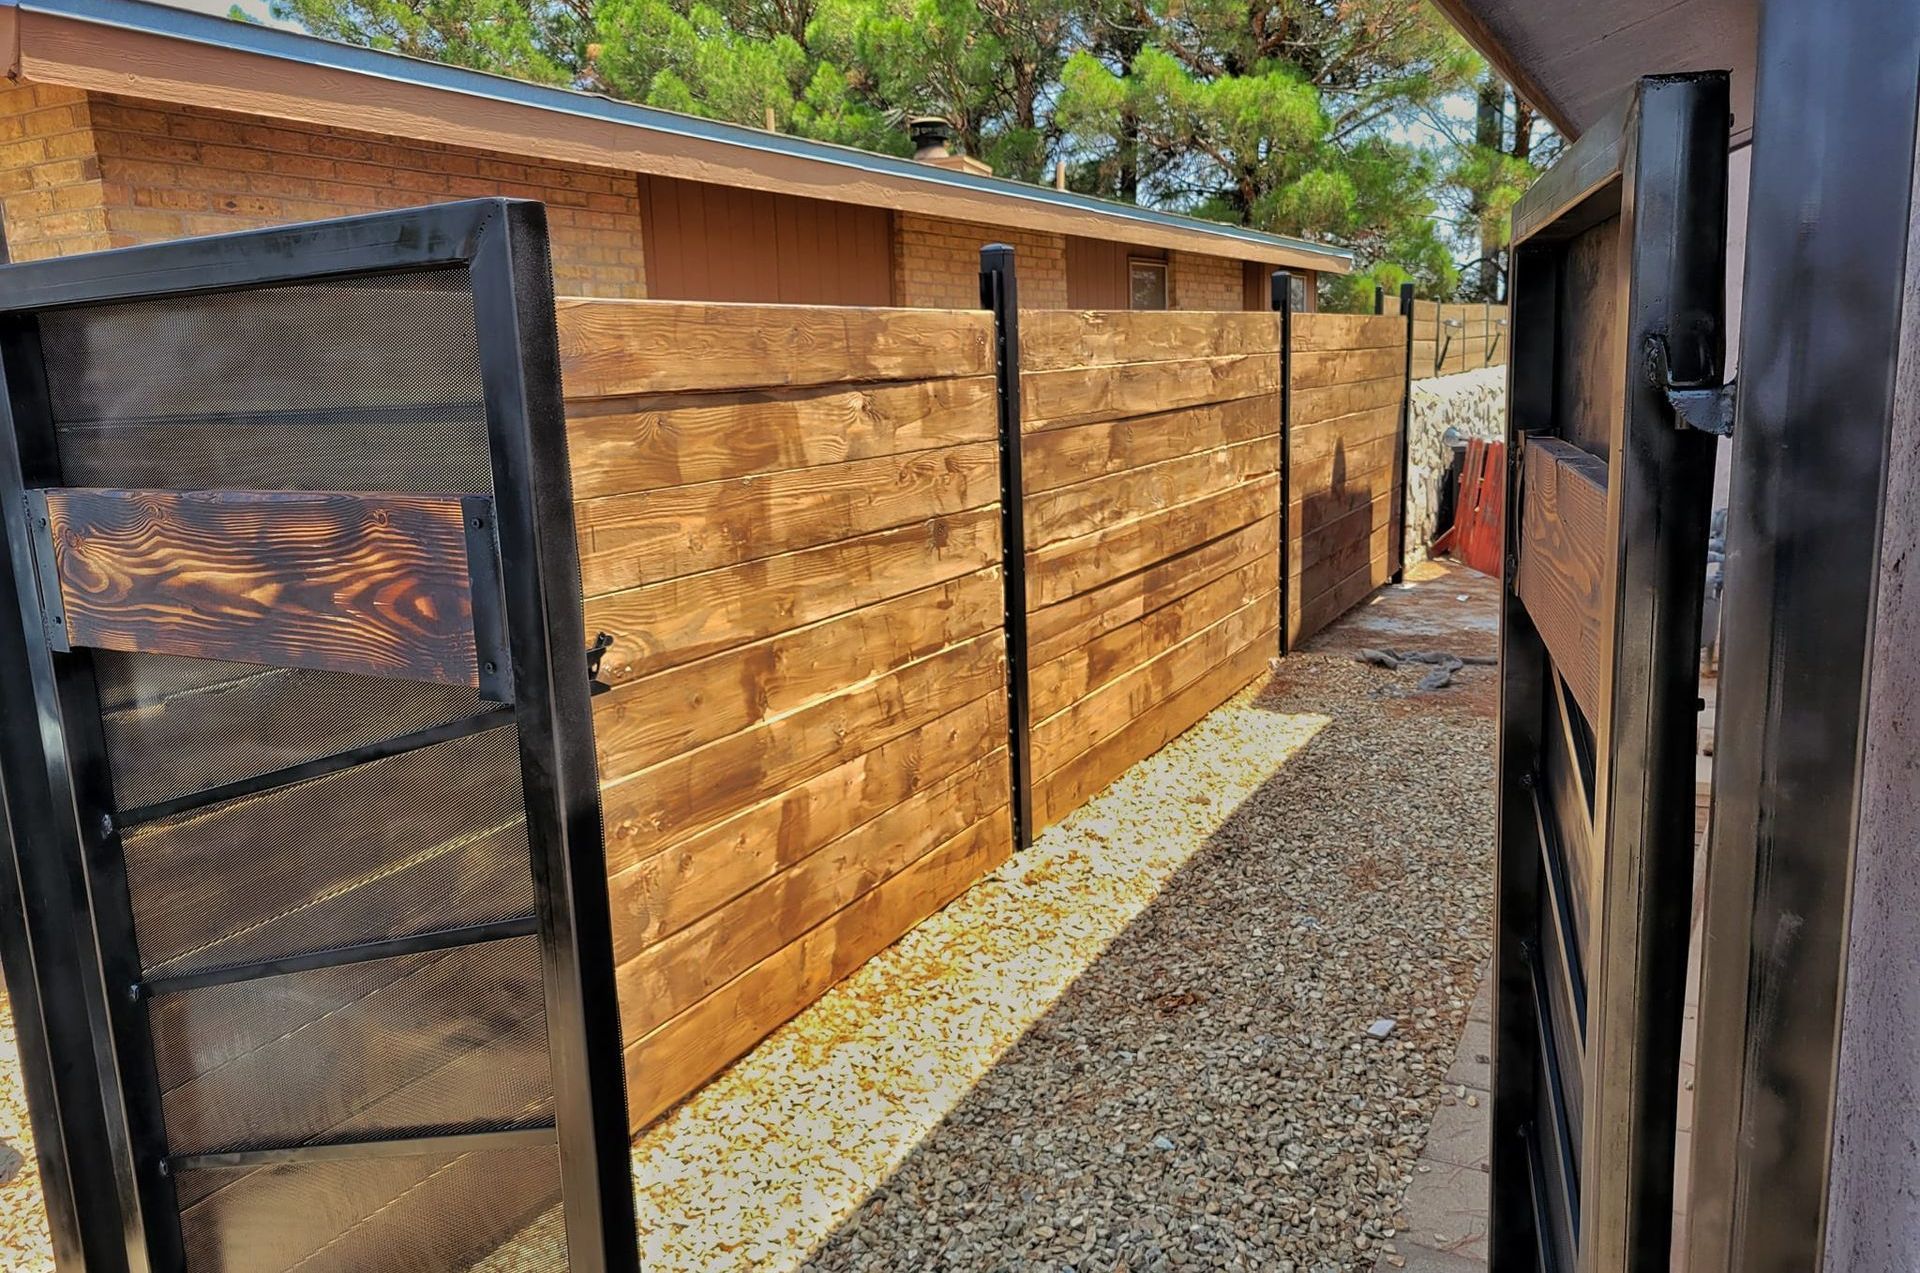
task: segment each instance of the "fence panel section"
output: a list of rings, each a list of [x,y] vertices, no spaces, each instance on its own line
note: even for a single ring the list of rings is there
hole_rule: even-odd
[[[1027,312],[1021,315],[1022,450],[1035,822],[1038,829],[1057,821],[1257,677],[1277,648],[1278,595],[1279,319],[1271,313]]]
[[[1292,317],[1290,464],[1289,476],[1287,617],[1290,648],[1327,625],[1391,578],[1400,557],[1406,326],[1403,317],[1300,312]]]
[[[1504,304],[1413,302],[1412,378],[1426,379],[1505,364],[1508,311]],[[1397,309],[1397,302],[1387,307]]]
[[[621,301],[563,301],[559,311],[587,630],[613,634],[596,713],[632,1118],[641,1127],[1006,857],[1011,847],[992,322],[986,313]]]

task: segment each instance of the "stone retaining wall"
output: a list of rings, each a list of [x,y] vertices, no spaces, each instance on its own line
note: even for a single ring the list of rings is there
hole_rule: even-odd
[[[1435,520],[1440,478],[1450,459],[1443,438],[1450,427],[1466,437],[1497,439],[1504,437],[1507,371],[1503,365],[1448,376],[1416,381],[1412,384],[1408,446],[1407,527],[1405,558],[1408,565],[1425,559],[1436,530]]]

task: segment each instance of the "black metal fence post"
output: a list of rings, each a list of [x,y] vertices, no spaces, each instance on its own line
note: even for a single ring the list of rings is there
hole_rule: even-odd
[[[1407,550],[1406,540],[1408,528],[1407,508],[1410,494],[1409,447],[1410,440],[1414,321],[1414,284],[1406,281],[1400,288],[1400,305],[1405,328],[1405,360],[1396,475],[1400,490],[1394,515],[1398,525],[1398,549],[1391,582],[1403,583]]]
[[[1373,314],[1377,316],[1384,314],[1385,288],[1377,284],[1374,290],[1374,299]]]
[[[1291,336],[1293,323],[1292,285],[1294,275],[1288,270],[1276,270],[1271,277],[1270,305],[1280,315],[1280,418],[1278,460],[1278,653],[1284,657],[1289,651],[1288,613],[1289,609],[1290,451],[1292,346]],[[1380,289],[1376,288],[1376,305],[1379,301]]]
[[[982,248],[980,274],[981,306],[993,314],[997,387],[1002,551],[1008,693],[1008,740],[1011,775],[1011,806],[1015,848],[1024,849],[1032,843],[1033,833],[1027,602],[1025,579],[1024,492],[1022,474],[1018,304],[1014,248],[1003,244],[990,244]]]

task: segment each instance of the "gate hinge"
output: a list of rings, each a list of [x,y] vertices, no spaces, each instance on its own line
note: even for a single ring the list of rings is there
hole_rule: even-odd
[[[1736,400],[1736,381],[1730,380],[1716,384],[1677,384],[1672,380],[1665,341],[1658,334],[1647,337],[1645,352],[1646,371],[1650,382],[1662,391],[1676,415],[1677,427],[1689,428],[1718,437],[1727,437],[1732,435]]]
[[[601,669],[604,656],[614,643],[613,635],[601,630],[586,651],[590,691],[590,696],[597,696],[611,690],[612,686],[601,680]]]

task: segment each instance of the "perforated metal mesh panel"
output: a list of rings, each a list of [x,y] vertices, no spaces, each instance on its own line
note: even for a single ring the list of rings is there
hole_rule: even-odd
[[[170,1156],[250,1153],[553,1126],[543,971],[518,737],[510,716],[469,688],[358,675],[104,650],[89,655],[120,838],[140,966],[157,987],[147,1011]],[[66,486],[249,491],[350,491],[486,496],[494,491],[473,298],[465,270],[443,269],[49,311],[39,322],[61,477]],[[531,1224],[560,1225],[558,1152],[550,1145],[459,1153],[371,1153],[363,1158],[179,1170],[175,1184],[189,1269],[265,1273],[280,1269],[445,1273],[479,1264],[526,1271],[566,1267],[559,1243],[524,1257],[498,1250]],[[437,947],[386,959],[350,952],[443,933]],[[525,935],[467,938],[464,929],[521,921]],[[407,741],[421,730],[454,734],[429,746]],[[367,748],[398,741],[408,749],[362,758]]]
[[[194,1171],[181,1174],[182,1223],[189,1267],[234,1273],[268,1268],[317,1273],[543,1273],[568,1267],[558,1236],[559,1176],[557,1153],[551,1147],[252,1169]],[[391,1206],[396,1197],[410,1200],[404,1211]]]

